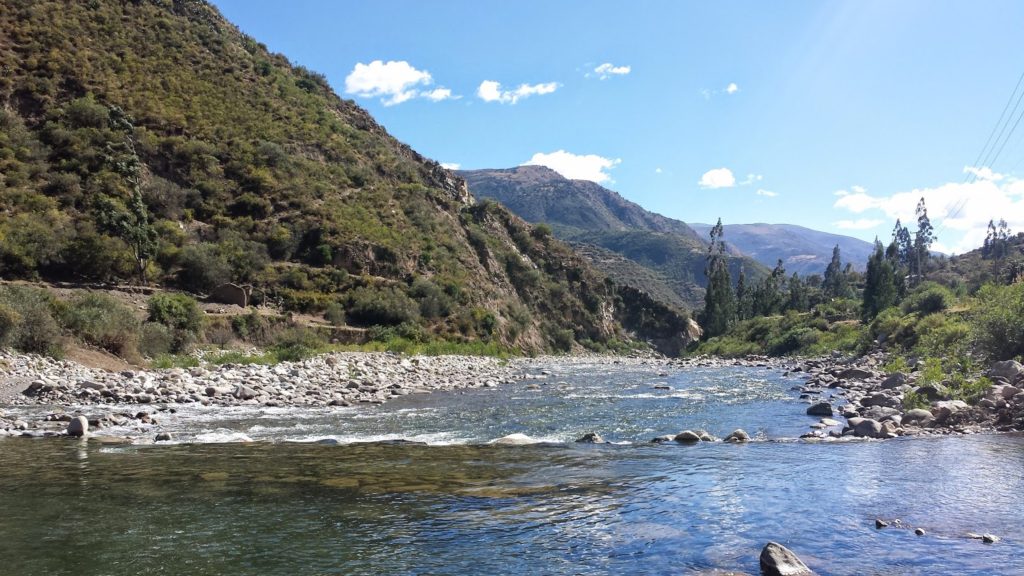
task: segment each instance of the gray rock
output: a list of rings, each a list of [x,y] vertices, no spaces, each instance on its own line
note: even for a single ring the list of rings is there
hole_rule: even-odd
[[[916,394],[925,398],[930,402],[949,399],[950,395],[949,391],[946,387],[939,384],[932,385],[919,386],[913,390]]]
[[[829,417],[833,416],[833,407],[827,402],[817,402],[806,409],[806,414],[814,416],[820,416]]]
[[[860,416],[867,418],[878,420],[880,421],[890,416],[900,414],[899,409],[881,406],[872,406],[862,411]]]
[[[602,437],[598,434],[594,432],[588,432],[575,441],[578,443],[584,443],[599,444],[605,442]]]
[[[902,373],[893,373],[888,376],[881,382],[880,387],[883,389],[894,389],[907,383],[908,379],[906,375]]]
[[[876,529],[880,529],[889,526],[889,522],[885,521],[881,519],[876,519],[875,521],[875,525]]]
[[[88,433],[89,425],[88,420],[83,416],[80,415],[72,418],[68,423],[66,431],[68,436],[77,437],[83,437]]]
[[[1012,398],[1017,394],[1021,392],[1021,388],[1011,385],[1007,385],[1002,388],[1001,393],[1003,399],[1008,400]]]
[[[724,442],[746,442],[750,440],[749,434],[742,429],[736,429],[724,438]]]
[[[674,441],[675,436],[670,434],[669,435],[665,435],[653,438],[650,443],[662,444]]]
[[[922,409],[913,409],[904,413],[902,421],[906,424],[915,424],[921,426],[925,425],[924,422],[931,422],[934,418],[930,411]]]
[[[155,442],[163,442],[170,441],[173,439],[171,434],[167,432],[159,432],[155,437]]]
[[[247,386],[239,385],[234,389],[233,394],[234,397],[241,400],[247,400],[254,399],[257,395],[255,390]]]
[[[855,435],[859,437],[876,438],[882,438],[886,437],[882,424],[876,420],[867,418],[865,418],[853,427]]]
[[[920,528],[915,528],[914,533],[918,536],[924,536],[926,532],[925,531],[924,529]]]
[[[814,576],[813,572],[791,551],[782,545],[774,542],[769,542],[762,550],[759,560],[763,576]]]
[[[700,441],[701,439],[700,435],[693,431],[689,430],[685,430],[677,434],[674,438],[673,438],[675,442],[682,443],[695,443]]]
[[[866,397],[861,400],[861,405],[867,407],[874,406],[878,406],[894,408],[901,404],[900,400],[883,393],[879,392]]]
[[[936,422],[943,422],[953,414],[970,407],[965,402],[958,400],[950,400],[946,401],[936,402],[932,408],[932,414]]]
[[[850,368],[838,374],[840,378],[847,379],[862,380],[874,377],[876,375],[871,371],[859,368]]]
[[[1006,361],[998,362],[994,363],[988,372],[989,377],[1005,378],[1009,383],[1013,384],[1018,376],[1024,375],[1024,365],[1011,359]]]

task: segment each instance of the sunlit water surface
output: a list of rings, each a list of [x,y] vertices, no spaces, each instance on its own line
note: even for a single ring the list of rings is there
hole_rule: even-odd
[[[177,445],[107,446],[78,440],[0,440],[0,575],[84,574],[683,574],[715,569],[757,573],[759,549],[770,539],[787,544],[822,575],[919,574],[1024,574],[1024,438],[1007,434],[847,443],[793,442],[813,422],[791,388],[801,381],[764,368],[693,369],[663,377],[654,368],[595,365],[557,368],[550,378],[493,389],[403,397],[385,405],[326,410],[188,408],[160,416],[161,428],[173,432]],[[740,426],[760,440],[749,444],[649,445],[649,438],[691,427],[722,436]],[[489,440],[519,432],[546,442],[529,446],[488,445]],[[923,537],[901,528],[874,529],[878,516],[926,529]],[[593,430],[616,444],[579,446],[571,440]],[[990,546],[963,536],[968,532],[994,533],[1003,539]],[[221,443],[245,435],[256,443]],[[428,444],[381,443],[401,438]]]

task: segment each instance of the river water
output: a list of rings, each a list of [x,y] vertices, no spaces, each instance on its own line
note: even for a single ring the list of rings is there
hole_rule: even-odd
[[[116,446],[66,439],[0,439],[0,575],[268,574],[712,574],[716,570],[758,574],[757,553],[769,539],[786,544],[822,575],[925,574],[1024,574],[1024,438],[1009,434],[825,443],[794,441],[813,422],[792,389],[800,380],[766,368],[689,369],[662,377],[658,367],[582,364],[535,366],[555,372],[546,379],[487,389],[402,397],[385,405],[326,410],[188,408],[159,415],[161,428],[173,432],[175,444]],[[749,444],[650,445],[650,438],[690,427],[722,436],[740,426],[756,438]],[[515,432],[544,442],[526,446],[492,445],[489,441]],[[571,441],[590,430],[613,443],[582,446]],[[965,536],[967,532],[997,534],[1002,540],[989,545]],[[900,519],[907,528],[874,528],[874,518]]]

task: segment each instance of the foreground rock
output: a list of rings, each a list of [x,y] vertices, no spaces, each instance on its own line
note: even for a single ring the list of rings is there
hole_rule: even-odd
[[[69,422],[66,430],[68,436],[75,437],[82,437],[87,434],[89,427],[89,421],[83,416],[80,415],[72,418]]]
[[[770,541],[763,549],[760,555],[760,564],[763,576],[814,576],[813,572],[791,551],[780,544]]]

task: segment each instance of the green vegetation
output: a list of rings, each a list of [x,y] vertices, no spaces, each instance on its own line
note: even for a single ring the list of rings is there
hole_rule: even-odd
[[[290,312],[322,314],[334,325],[393,326],[412,324],[438,341],[474,342],[527,352],[574,348],[584,341],[601,346],[647,335],[623,328],[623,324],[646,325],[619,312],[620,292],[543,227],[532,228],[496,204],[472,205],[463,182],[387,134],[364,110],[334,94],[323,77],[274,54],[223,19],[216,9],[201,0],[67,3],[54,0],[12,0],[0,13],[5,39],[0,48],[0,272],[5,279],[144,283],[203,295],[226,282],[253,286],[253,300]],[[180,352],[199,342],[221,343],[238,336],[223,325],[202,326],[163,308],[150,317],[171,335],[152,325],[138,328],[137,346],[145,355]],[[58,317],[50,313],[30,315],[12,307],[0,311],[0,336],[14,342],[23,331],[12,327]],[[60,348],[56,339],[15,344],[38,349]],[[650,298],[637,295],[629,310],[642,309]],[[131,344],[105,341],[99,345],[115,350]],[[52,324],[49,334],[60,334],[64,326]]]

